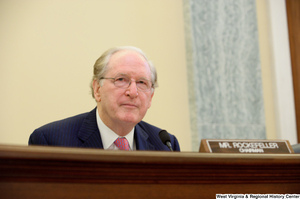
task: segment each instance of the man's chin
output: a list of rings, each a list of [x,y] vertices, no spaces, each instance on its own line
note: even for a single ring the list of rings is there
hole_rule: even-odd
[[[141,121],[138,117],[130,115],[127,115],[123,117],[122,120],[122,121],[126,123],[135,125]]]
[[[122,120],[124,123],[135,125],[139,122],[139,121],[135,119],[130,119],[127,118]]]

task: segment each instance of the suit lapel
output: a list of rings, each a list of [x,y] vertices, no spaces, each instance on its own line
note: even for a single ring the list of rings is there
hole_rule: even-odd
[[[99,130],[97,125],[96,116],[96,111],[97,110],[96,108],[89,112],[84,120],[82,125],[80,129],[77,137],[83,141],[82,147],[93,148],[103,148],[102,140],[101,139]]]
[[[149,135],[138,125],[136,125],[135,131],[135,135],[134,135],[136,143],[136,149],[139,150],[153,150],[155,149],[153,145],[148,141]]]

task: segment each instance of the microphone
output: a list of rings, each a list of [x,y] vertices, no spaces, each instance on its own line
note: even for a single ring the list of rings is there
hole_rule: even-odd
[[[173,151],[172,146],[170,141],[170,137],[167,131],[166,130],[162,130],[159,132],[159,136],[161,140],[170,150],[171,151]]]

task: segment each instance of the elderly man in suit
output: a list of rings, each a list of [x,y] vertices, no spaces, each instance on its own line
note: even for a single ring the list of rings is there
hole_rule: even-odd
[[[29,145],[49,145],[56,146],[97,148],[116,150],[170,150],[160,139],[159,135],[160,129],[143,121],[142,120],[151,104],[157,82],[157,76],[155,68],[142,51],[136,47],[126,46],[109,49],[97,60],[94,66],[94,73],[91,85],[92,93],[97,103],[97,107],[90,112],[47,124],[35,130],[31,135],[29,139]],[[173,151],[180,151],[179,144],[175,136],[169,134]]]

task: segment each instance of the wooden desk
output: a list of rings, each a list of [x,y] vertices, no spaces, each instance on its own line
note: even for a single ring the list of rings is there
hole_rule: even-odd
[[[34,146],[16,146],[0,145],[0,198],[5,199],[22,198],[47,199],[74,198],[78,199],[91,198],[111,198],[126,197],[131,199],[138,198],[173,198],[216,198],[215,193],[265,194],[280,193],[300,194],[300,154],[244,154],[216,154],[192,152],[180,152],[118,151],[107,151],[96,149],[67,148]]]

